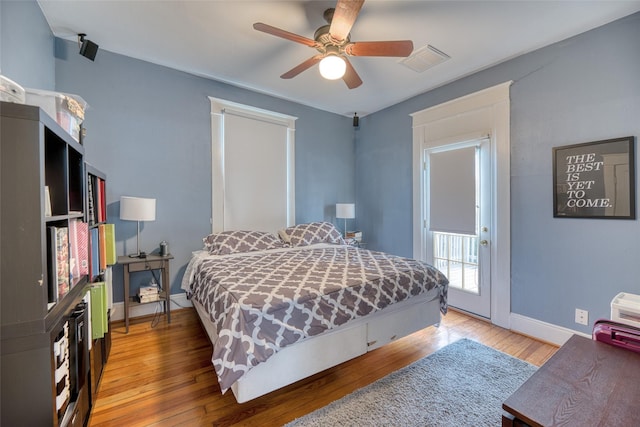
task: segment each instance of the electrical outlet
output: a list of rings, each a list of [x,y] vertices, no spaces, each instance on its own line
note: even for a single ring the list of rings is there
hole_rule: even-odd
[[[575,322],[579,324],[586,325],[588,325],[588,311],[586,310],[576,308],[575,313]]]

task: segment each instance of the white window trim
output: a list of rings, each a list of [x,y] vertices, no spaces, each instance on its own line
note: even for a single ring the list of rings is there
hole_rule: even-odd
[[[227,113],[264,121],[287,127],[287,226],[295,225],[295,122],[298,117],[291,116],[217,98],[209,97],[211,103],[212,161],[212,216],[210,220],[212,225],[212,233],[224,231],[224,202],[225,198],[224,167],[224,114]]]
[[[493,222],[491,226],[491,268],[492,280],[491,303],[491,322],[501,327],[510,328],[511,253],[510,246],[510,103],[509,92],[512,80],[499,85],[422,110],[411,114],[413,125],[413,257],[424,260],[426,256],[425,239],[425,225],[423,221],[426,206],[423,196],[425,192],[423,176],[424,172],[424,150],[436,146],[447,140],[451,142],[468,140],[487,133],[492,137],[492,174],[491,183],[493,195]],[[439,135],[437,130],[431,138],[426,137],[427,129],[457,128],[464,130],[461,135],[455,135],[449,130]]]

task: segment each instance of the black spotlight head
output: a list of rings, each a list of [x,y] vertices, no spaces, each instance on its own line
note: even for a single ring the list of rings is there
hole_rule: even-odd
[[[99,47],[99,45],[85,38],[86,34],[79,34],[80,49],[79,53],[83,56],[93,61],[94,61]]]

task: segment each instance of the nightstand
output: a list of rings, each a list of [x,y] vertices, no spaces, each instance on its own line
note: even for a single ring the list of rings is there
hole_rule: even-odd
[[[161,270],[160,289],[160,299],[154,302],[164,302],[164,311],[167,316],[167,322],[170,323],[170,292],[169,269],[169,261],[174,258],[172,255],[163,256],[155,255],[147,255],[147,258],[138,258],[126,256],[122,256],[118,257],[118,264],[123,265],[124,279],[124,316],[126,333],[128,333],[129,325],[129,308],[133,305],[143,304],[130,295],[130,274],[136,272],[156,270]]]

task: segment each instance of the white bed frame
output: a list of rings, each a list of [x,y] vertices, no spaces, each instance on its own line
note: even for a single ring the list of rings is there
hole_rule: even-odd
[[[243,403],[295,382],[373,350],[402,337],[440,322],[440,308],[439,289],[435,288],[425,294],[391,305],[376,313],[350,322],[336,329],[307,339],[286,347],[264,362],[251,369],[231,387],[238,403]],[[294,225],[295,192],[291,190],[293,183],[289,182],[264,200],[285,200],[286,219],[270,226],[264,224],[264,209],[250,209],[242,214],[243,222],[238,224],[237,219],[223,213],[224,201],[231,189],[225,187],[225,179],[220,176],[213,176],[213,214],[212,233],[234,229],[257,230],[277,230]],[[213,165],[220,165],[223,160],[220,155],[225,139],[220,140],[221,113],[220,100],[212,99],[212,118],[213,148]],[[212,343],[217,339],[216,329],[201,305],[192,299],[204,327]],[[225,107],[239,111],[244,108],[244,114],[261,116],[267,112],[231,103]],[[286,149],[293,150],[293,118],[287,116],[289,130]],[[294,164],[287,163],[289,178],[293,177]],[[234,198],[254,197],[251,193],[234,194]],[[289,163],[295,157],[288,151]],[[279,121],[278,117],[271,117],[270,122]],[[214,170],[224,170],[214,166]],[[274,207],[268,206],[270,212]],[[230,224],[229,219],[235,220]]]
[[[243,403],[273,391],[373,350],[386,344],[432,325],[438,325],[440,321],[440,302],[437,288],[427,293],[393,305],[366,317],[357,319],[334,330],[312,337],[283,349],[265,362],[253,368],[231,387],[238,403]],[[217,336],[214,326],[198,301],[192,300],[211,342],[215,343]]]

